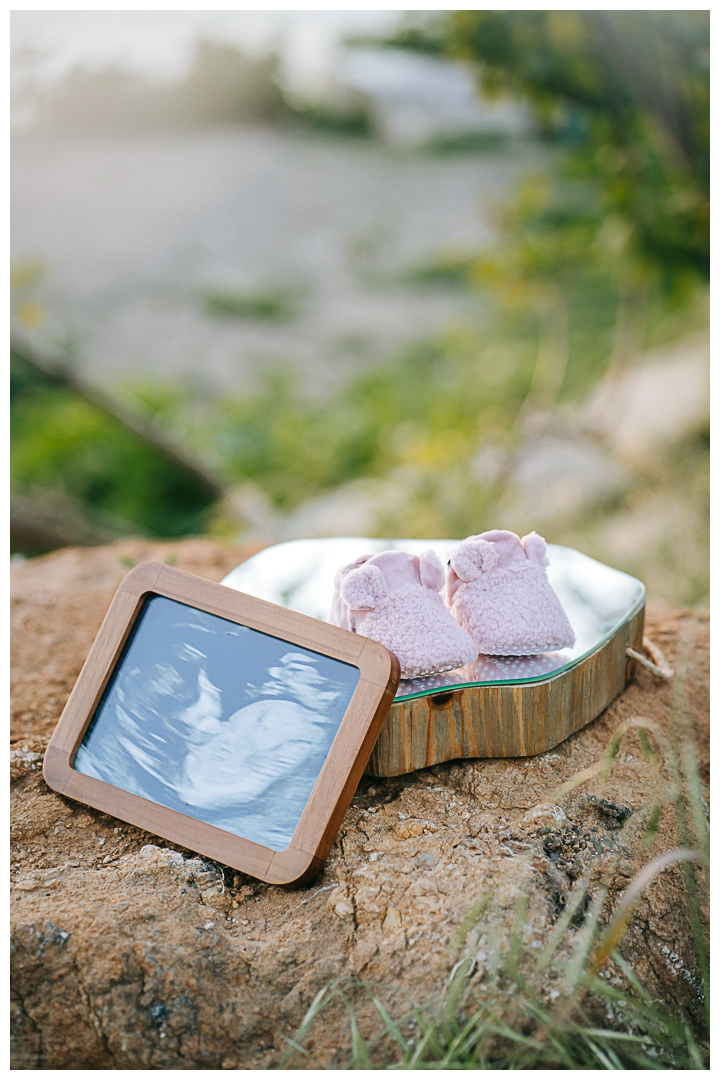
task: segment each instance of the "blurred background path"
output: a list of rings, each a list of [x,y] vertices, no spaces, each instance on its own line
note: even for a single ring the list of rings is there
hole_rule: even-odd
[[[39,262],[45,271],[34,295],[45,311],[44,331],[58,336],[71,335],[81,366],[88,365],[103,379],[135,376],[151,367],[159,375],[222,391],[246,384],[258,364],[283,358],[297,367],[309,389],[367,359],[388,356],[391,351],[454,320],[474,318],[478,298],[456,289],[430,289],[411,275],[443,251],[468,257],[495,237],[488,210],[513,188],[530,164],[541,165],[546,155],[541,147],[524,144],[487,157],[433,155],[363,140],[349,141],[257,126],[178,133],[58,135],[30,132],[16,137],[13,158],[14,190],[12,256],[15,264]],[[221,318],[208,297],[267,297],[268,314],[243,319]]]

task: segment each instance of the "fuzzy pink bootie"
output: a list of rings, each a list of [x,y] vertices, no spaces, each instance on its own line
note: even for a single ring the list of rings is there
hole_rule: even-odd
[[[479,649],[449,614],[438,594],[444,583],[444,568],[434,551],[426,551],[418,556],[399,551],[388,551],[372,556],[363,556],[339,570],[335,577],[335,591],[329,622],[377,641],[393,652],[401,663],[401,677],[407,679],[453,670],[477,659]]]
[[[548,581],[545,568],[548,564],[546,541],[533,532],[521,540],[516,534],[503,530],[494,530],[465,539],[453,550],[447,570],[443,598],[450,612],[486,655],[532,655],[570,647],[575,643],[575,635],[559,600]]]

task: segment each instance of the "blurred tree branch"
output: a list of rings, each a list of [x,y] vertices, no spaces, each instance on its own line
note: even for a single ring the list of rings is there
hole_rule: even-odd
[[[16,339],[11,341],[11,353],[42,378],[51,384],[68,387],[129,430],[152,449],[191,479],[198,489],[213,501],[225,496],[227,492],[224,483],[203,466],[185,456],[156,425],[148,421],[137,413],[128,409],[85,380],[76,370],[60,360],[40,355],[27,343]]]

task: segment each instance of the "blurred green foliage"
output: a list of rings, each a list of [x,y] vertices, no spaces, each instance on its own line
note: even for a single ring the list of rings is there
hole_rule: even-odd
[[[426,150],[436,155],[445,156],[467,154],[487,154],[498,153],[506,149],[510,138],[505,133],[491,131],[481,132],[467,131],[435,136],[426,145]]]
[[[525,268],[528,274],[546,273],[598,258],[610,263],[627,287],[655,284],[676,295],[688,294],[694,278],[709,276],[709,11],[522,11],[409,13],[396,33],[384,41],[386,45],[461,59],[474,65],[482,92],[493,98],[503,94],[530,102],[543,136],[566,148],[557,182],[536,193],[531,205],[525,198],[513,221],[513,235],[540,238],[544,246],[540,266],[533,261],[539,245],[533,244]]]
[[[295,300],[287,291],[275,290],[245,294],[222,290],[207,290],[202,298],[204,308],[207,313],[214,316],[235,318],[283,321],[293,317],[296,312]]]
[[[232,480],[256,480],[281,508],[289,509],[322,492],[363,476],[382,476],[395,467],[410,464],[441,475],[453,463],[464,463],[485,439],[513,438],[513,423],[532,385],[538,332],[532,313],[500,310],[487,325],[484,342],[471,331],[455,330],[433,340],[418,342],[390,363],[362,370],[332,394],[321,399],[304,397],[289,371],[270,371],[253,393],[222,402],[215,413],[213,448]],[[582,394],[606,364],[615,326],[617,300],[610,283],[599,274],[574,282],[570,307],[570,359],[562,393],[565,398]]]
[[[200,490],[188,475],[161,456],[121,424],[73,391],[41,378],[16,355],[11,355],[11,483],[18,487],[37,487],[64,492],[89,505],[106,511],[157,536],[174,537],[203,531],[209,503],[207,493]]]
[[[292,101],[291,106],[295,117],[311,131],[334,136],[353,138],[371,138],[376,131],[370,108],[364,100],[359,99],[338,107],[329,107],[323,104]]]
[[[529,100],[544,132],[566,144],[565,175],[584,185],[580,198],[568,205],[567,186],[555,197],[540,198],[524,224],[568,239],[556,254],[563,261],[606,253],[613,260],[621,259],[625,272],[656,278],[667,289],[685,288],[688,275],[709,275],[709,11],[457,11],[448,17],[445,45],[448,53],[477,63],[480,83],[487,94],[513,93]]]
[[[453,288],[470,286],[470,277],[476,262],[476,256],[450,251],[446,253],[440,253],[433,258],[411,267],[405,272],[404,279],[410,284],[425,284],[435,286],[444,286]]]

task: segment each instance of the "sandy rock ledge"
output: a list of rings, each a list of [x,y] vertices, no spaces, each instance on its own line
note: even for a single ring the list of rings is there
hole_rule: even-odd
[[[201,541],[159,545],[130,541],[87,551],[72,549],[27,563],[13,572],[14,706],[11,752],[12,830],[11,838],[13,1067],[17,1069],[150,1069],[263,1068],[277,1064],[315,994],[331,979],[358,977],[376,985],[391,1013],[438,998],[460,956],[472,955],[476,986],[486,977],[494,950],[506,946],[519,894],[530,893],[524,936],[529,947],[541,947],[576,879],[588,870],[592,891],[608,884],[611,908],[641,865],[676,844],[672,814],[664,813],[651,851],[641,843],[658,790],[667,782],[661,766],[647,761],[634,732],[625,736],[611,778],[603,785],[594,780],[563,796],[554,794],[560,784],[601,757],[615,728],[636,713],[667,727],[672,688],[644,672],[597,721],[556,749],[536,759],[450,763],[396,779],[363,779],[321,877],[296,893],[264,885],[51,792],[41,778],[42,753],[110,600],[130,561],[172,557],[178,566],[217,580],[246,554]],[[675,867],[649,886],[623,943],[623,952],[655,993],[693,1015],[700,1008],[682,876]],[[692,638],[687,711],[708,785],[707,620],[693,612],[672,612],[658,607],[649,611],[648,628],[671,662],[681,632]],[[315,1024],[310,1068],[340,1064],[350,1036],[347,1015],[334,1005]],[[457,929],[489,885],[493,898],[481,921],[464,938]]]

